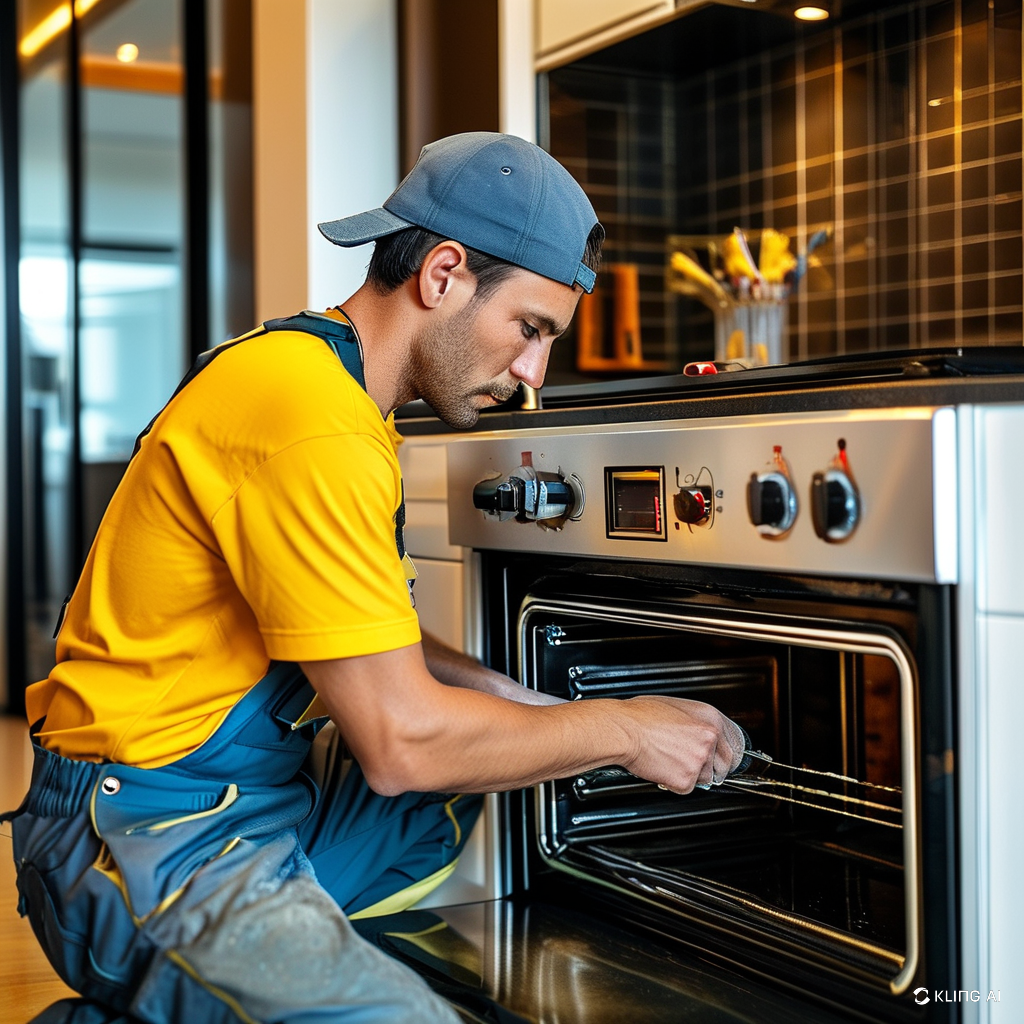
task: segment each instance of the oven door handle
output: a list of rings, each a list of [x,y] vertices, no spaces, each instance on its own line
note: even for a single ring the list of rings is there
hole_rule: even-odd
[[[605,766],[580,774],[573,782],[573,793],[578,800],[583,801],[616,796],[655,794],[659,791],[656,784],[643,779],[618,766]]]

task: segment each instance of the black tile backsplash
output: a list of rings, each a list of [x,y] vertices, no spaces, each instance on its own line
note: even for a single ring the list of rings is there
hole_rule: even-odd
[[[737,226],[751,231],[770,226],[788,234],[798,251],[818,228],[828,228],[832,237],[818,252],[822,266],[811,270],[789,301],[789,359],[865,350],[1022,342],[1021,1],[944,0],[885,5],[847,4],[844,18],[812,27],[779,16],[714,5],[548,74],[549,121],[545,143],[585,187],[608,231],[605,260],[640,265],[642,354],[672,367],[713,354],[712,315],[695,301],[664,291],[667,235],[725,235]],[[572,378],[571,345],[553,363],[553,380]]]

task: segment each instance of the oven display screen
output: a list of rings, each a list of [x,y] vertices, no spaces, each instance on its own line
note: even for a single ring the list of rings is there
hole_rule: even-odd
[[[607,467],[605,471],[607,537],[618,539],[667,540],[664,511],[664,467]]]

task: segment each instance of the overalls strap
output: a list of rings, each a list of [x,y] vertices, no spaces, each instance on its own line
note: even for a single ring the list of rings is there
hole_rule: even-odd
[[[262,333],[281,330],[305,332],[321,338],[334,352],[349,373],[365,392],[366,387],[361,349],[356,334],[349,324],[318,314],[307,311],[293,316],[266,321],[263,325],[263,331],[248,337],[257,336]]]
[[[298,331],[318,337],[328,345],[362,389],[366,390],[361,348],[354,330],[349,324],[308,310],[293,316],[266,321],[261,327],[239,338],[226,342],[200,354],[177,386],[170,399],[152,418],[136,439],[132,454],[133,459],[141,447],[141,442],[170,403],[191,381],[220,355],[246,340],[277,331]]]

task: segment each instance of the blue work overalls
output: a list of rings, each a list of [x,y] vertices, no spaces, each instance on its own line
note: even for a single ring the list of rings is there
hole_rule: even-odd
[[[314,736],[327,717],[316,717],[315,693],[296,664],[272,663],[265,676],[238,702],[212,736],[192,754],[156,770],[71,760],[36,746],[30,793],[12,818],[20,906],[58,974],[85,999],[63,1001],[36,1019],[86,1024],[138,1019],[158,1024],[216,1024],[221,1021],[304,1022],[453,1022],[459,1019],[417,976],[359,937],[346,918],[439,871],[457,857],[480,808],[480,797],[427,794],[383,798],[369,789],[357,763],[334,756],[318,785],[304,769]],[[306,314],[265,324],[264,330],[302,330],[323,338],[364,388],[358,342],[349,326],[329,318]],[[186,386],[225,346],[201,357],[179,387]],[[396,517],[396,542],[403,557],[402,513]]]

